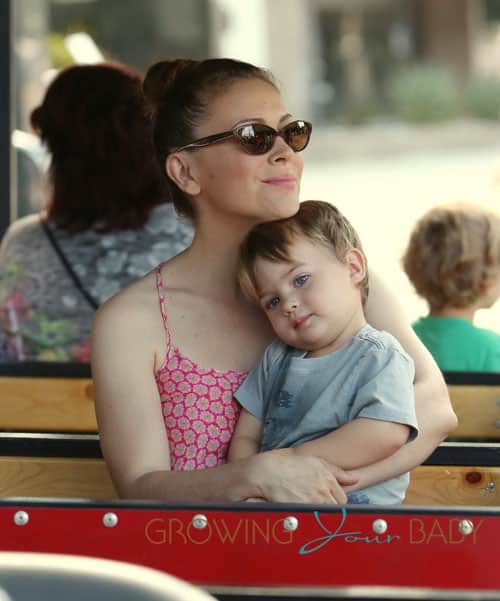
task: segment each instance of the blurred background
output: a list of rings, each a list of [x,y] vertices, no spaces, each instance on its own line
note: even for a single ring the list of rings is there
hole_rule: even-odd
[[[0,0],[0,110],[0,139],[1,235],[11,220],[38,210],[43,196],[47,156],[29,128],[29,111],[39,103],[47,84],[58,70],[70,64],[117,60],[145,70],[154,61],[167,57],[234,56],[269,68],[276,74],[291,113],[314,122],[313,140],[305,155],[306,165],[301,197],[327,200],[339,206],[359,230],[371,266],[398,292],[411,320],[425,313],[424,303],[415,296],[400,267],[400,258],[414,221],[429,207],[448,201],[463,200],[500,208],[500,0],[181,0]],[[500,302],[494,309],[480,312],[475,324],[500,331]]]

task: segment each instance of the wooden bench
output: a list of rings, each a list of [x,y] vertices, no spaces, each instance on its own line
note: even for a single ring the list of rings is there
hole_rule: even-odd
[[[25,362],[21,363],[0,363],[0,432],[0,470],[0,496],[73,497],[104,499],[116,498],[116,494],[99,448],[90,366],[86,364],[43,362]]]
[[[413,470],[405,504],[426,505],[500,505],[500,445],[482,443],[466,444],[467,441],[485,441],[500,442],[500,373],[443,372],[453,406],[459,421],[459,426],[449,435],[452,440],[466,441],[464,444],[445,443],[422,465]]]
[[[423,465],[412,470],[410,484],[405,501],[406,505],[465,505],[500,506],[500,444],[492,443],[460,443],[442,443],[434,452]]]
[[[85,364],[35,362],[33,363],[0,363],[0,430],[24,432],[82,432],[97,433],[90,366]]]
[[[89,365],[44,363],[24,364],[0,364],[0,429],[8,432],[0,433],[0,496],[73,497],[104,500],[116,498],[116,493],[100,453],[92,394],[92,386]],[[500,505],[500,444],[444,443],[431,456],[424,465],[413,470],[405,504],[416,505]],[[500,439],[498,425],[500,374],[449,374],[445,375],[460,424],[453,437]]]
[[[28,363],[0,364],[0,430],[27,432],[78,432],[97,433],[90,367],[84,364],[49,363]],[[466,440],[486,439],[493,441],[500,440],[500,374],[444,372],[453,406],[459,419],[459,426],[450,436]]]
[[[0,433],[0,497],[35,497],[80,498],[106,500],[118,498],[101,454],[97,434],[57,434],[23,433]]]
[[[104,500],[113,499],[117,496],[101,454],[97,435],[0,433],[0,496],[54,497],[59,498],[71,497]],[[500,444],[456,443],[442,443],[425,463],[413,470],[405,505],[467,505],[490,506],[500,505]]]

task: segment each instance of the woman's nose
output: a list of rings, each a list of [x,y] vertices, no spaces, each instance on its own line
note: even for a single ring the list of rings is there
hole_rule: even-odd
[[[270,159],[273,161],[279,161],[288,160],[295,154],[294,152],[281,136],[276,136],[273,146],[271,150]]]

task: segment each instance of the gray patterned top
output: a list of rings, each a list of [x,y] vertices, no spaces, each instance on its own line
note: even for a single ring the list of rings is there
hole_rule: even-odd
[[[90,353],[90,329],[93,309],[78,289],[65,269],[42,228],[39,215],[31,215],[12,223],[4,238],[0,250],[0,361],[44,360],[89,362]],[[133,281],[151,270],[157,265],[177,254],[189,244],[192,238],[192,226],[177,218],[173,205],[166,204],[155,207],[147,224],[140,230],[125,230],[102,234],[93,229],[71,235],[52,224],[49,226],[64,254],[88,293],[100,304]]]

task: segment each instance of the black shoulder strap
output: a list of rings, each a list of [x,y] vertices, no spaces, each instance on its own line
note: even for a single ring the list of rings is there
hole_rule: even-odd
[[[71,266],[67,258],[64,254],[52,231],[44,219],[41,217],[41,223],[44,231],[51,245],[58,256],[62,264],[73,281],[76,287],[93,309],[97,309],[99,305],[93,297],[87,292],[78,276]]]

